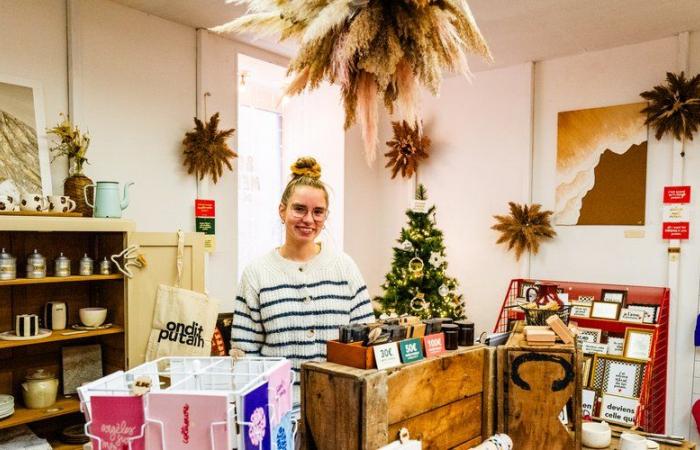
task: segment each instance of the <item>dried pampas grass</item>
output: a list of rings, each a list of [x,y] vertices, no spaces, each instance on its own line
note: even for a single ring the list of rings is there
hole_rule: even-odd
[[[346,129],[359,120],[363,133],[366,160],[370,163],[376,159],[378,103],[380,98],[389,112],[393,112],[396,105],[401,117],[409,123],[419,122],[418,105],[418,86],[422,85],[437,95],[444,70],[452,71],[470,77],[466,53],[473,53],[490,60],[492,56],[465,0],[235,0],[236,4],[248,4],[248,14],[234,21],[212,29],[216,32],[231,32],[248,31],[280,35],[281,39],[296,38],[302,43],[299,52],[289,65],[289,72],[295,75],[287,94],[297,94],[306,89],[314,89],[324,81],[340,84],[346,118],[345,124]]]

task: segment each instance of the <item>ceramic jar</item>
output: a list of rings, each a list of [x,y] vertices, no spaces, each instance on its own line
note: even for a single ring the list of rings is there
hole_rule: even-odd
[[[108,260],[106,256],[100,263],[100,274],[105,275],[109,275],[111,272],[111,264],[109,260]]]
[[[46,258],[41,255],[35,248],[34,251],[27,259],[26,271],[27,273],[27,278],[42,278],[46,277]]]
[[[60,253],[60,256],[55,260],[54,269],[54,276],[59,277],[67,277],[71,275],[71,260],[62,254],[64,253]]]
[[[25,406],[32,409],[37,409],[46,408],[54,404],[56,400],[58,389],[58,380],[53,373],[48,372],[43,369],[37,369],[26,376],[25,381],[22,385],[22,392]]]
[[[85,255],[80,259],[79,270],[79,274],[83,276],[88,276],[93,274],[93,261],[87,254],[83,254]]]
[[[0,280],[12,280],[16,278],[16,258],[10,254],[6,252],[4,248],[0,252]]]

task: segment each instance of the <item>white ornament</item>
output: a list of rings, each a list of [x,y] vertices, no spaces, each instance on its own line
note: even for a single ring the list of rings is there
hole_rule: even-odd
[[[441,266],[444,260],[440,252],[431,252],[431,255],[429,261],[432,266],[437,267]]]
[[[406,240],[402,242],[401,247],[402,250],[407,252],[412,251],[413,251],[414,248],[412,243],[408,240]]]
[[[446,297],[449,293],[449,288],[444,284],[443,284],[438,288],[438,292],[442,297]]]

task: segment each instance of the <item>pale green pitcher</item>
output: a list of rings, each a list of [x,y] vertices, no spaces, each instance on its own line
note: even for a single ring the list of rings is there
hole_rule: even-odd
[[[119,183],[112,181],[97,181],[96,184],[88,185],[84,187],[84,195],[86,203],[91,207],[94,208],[93,217],[106,218],[120,218],[123,210],[129,205],[128,187],[135,183],[129,182],[124,185],[124,191],[123,198],[120,198],[119,191]],[[87,188],[94,187],[94,204],[89,200]]]

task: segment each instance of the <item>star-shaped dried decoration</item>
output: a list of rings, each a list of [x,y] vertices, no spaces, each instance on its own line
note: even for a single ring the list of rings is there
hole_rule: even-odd
[[[204,123],[195,117],[195,130],[186,133],[183,141],[185,158],[183,164],[188,167],[188,174],[194,173],[201,180],[206,174],[210,174],[215,184],[223,173],[223,166],[227,166],[229,170],[234,170],[230,160],[238,156],[228,145],[225,141],[236,131],[233,129],[218,131],[219,119],[219,113],[215,113],[208,122]]]
[[[385,143],[392,149],[384,155],[390,159],[385,166],[387,168],[392,167],[392,179],[394,179],[400,170],[403,178],[410,178],[416,170],[420,159],[428,158],[431,141],[428,137],[424,135],[417,123],[412,126],[406,120],[392,122],[394,135],[393,139]]]
[[[640,96],[649,101],[649,105],[641,111],[648,115],[645,124],[650,125],[656,130],[655,137],[660,140],[663,135],[670,132],[676,139],[681,140],[682,138],[693,139],[693,133],[697,131],[700,124],[700,73],[687,81],[683,72],[678,75],[668,72],[666,80],[668,84],[655,86],[653,90],[642,92]]]
[[[519,260],[522,254],[526,251],[537,254],[542,240],[550,239],[557,235],[551,224],[550,218],[553,213],[552,211],[541,211],[541,204],[525,205],[520,205],[509,201],[510,215],[501,216],[499,215],[493,216],[499,222],[491,228],[502,233],[496,244],[508,243],[508,251],[515,249],[516,260]]]

